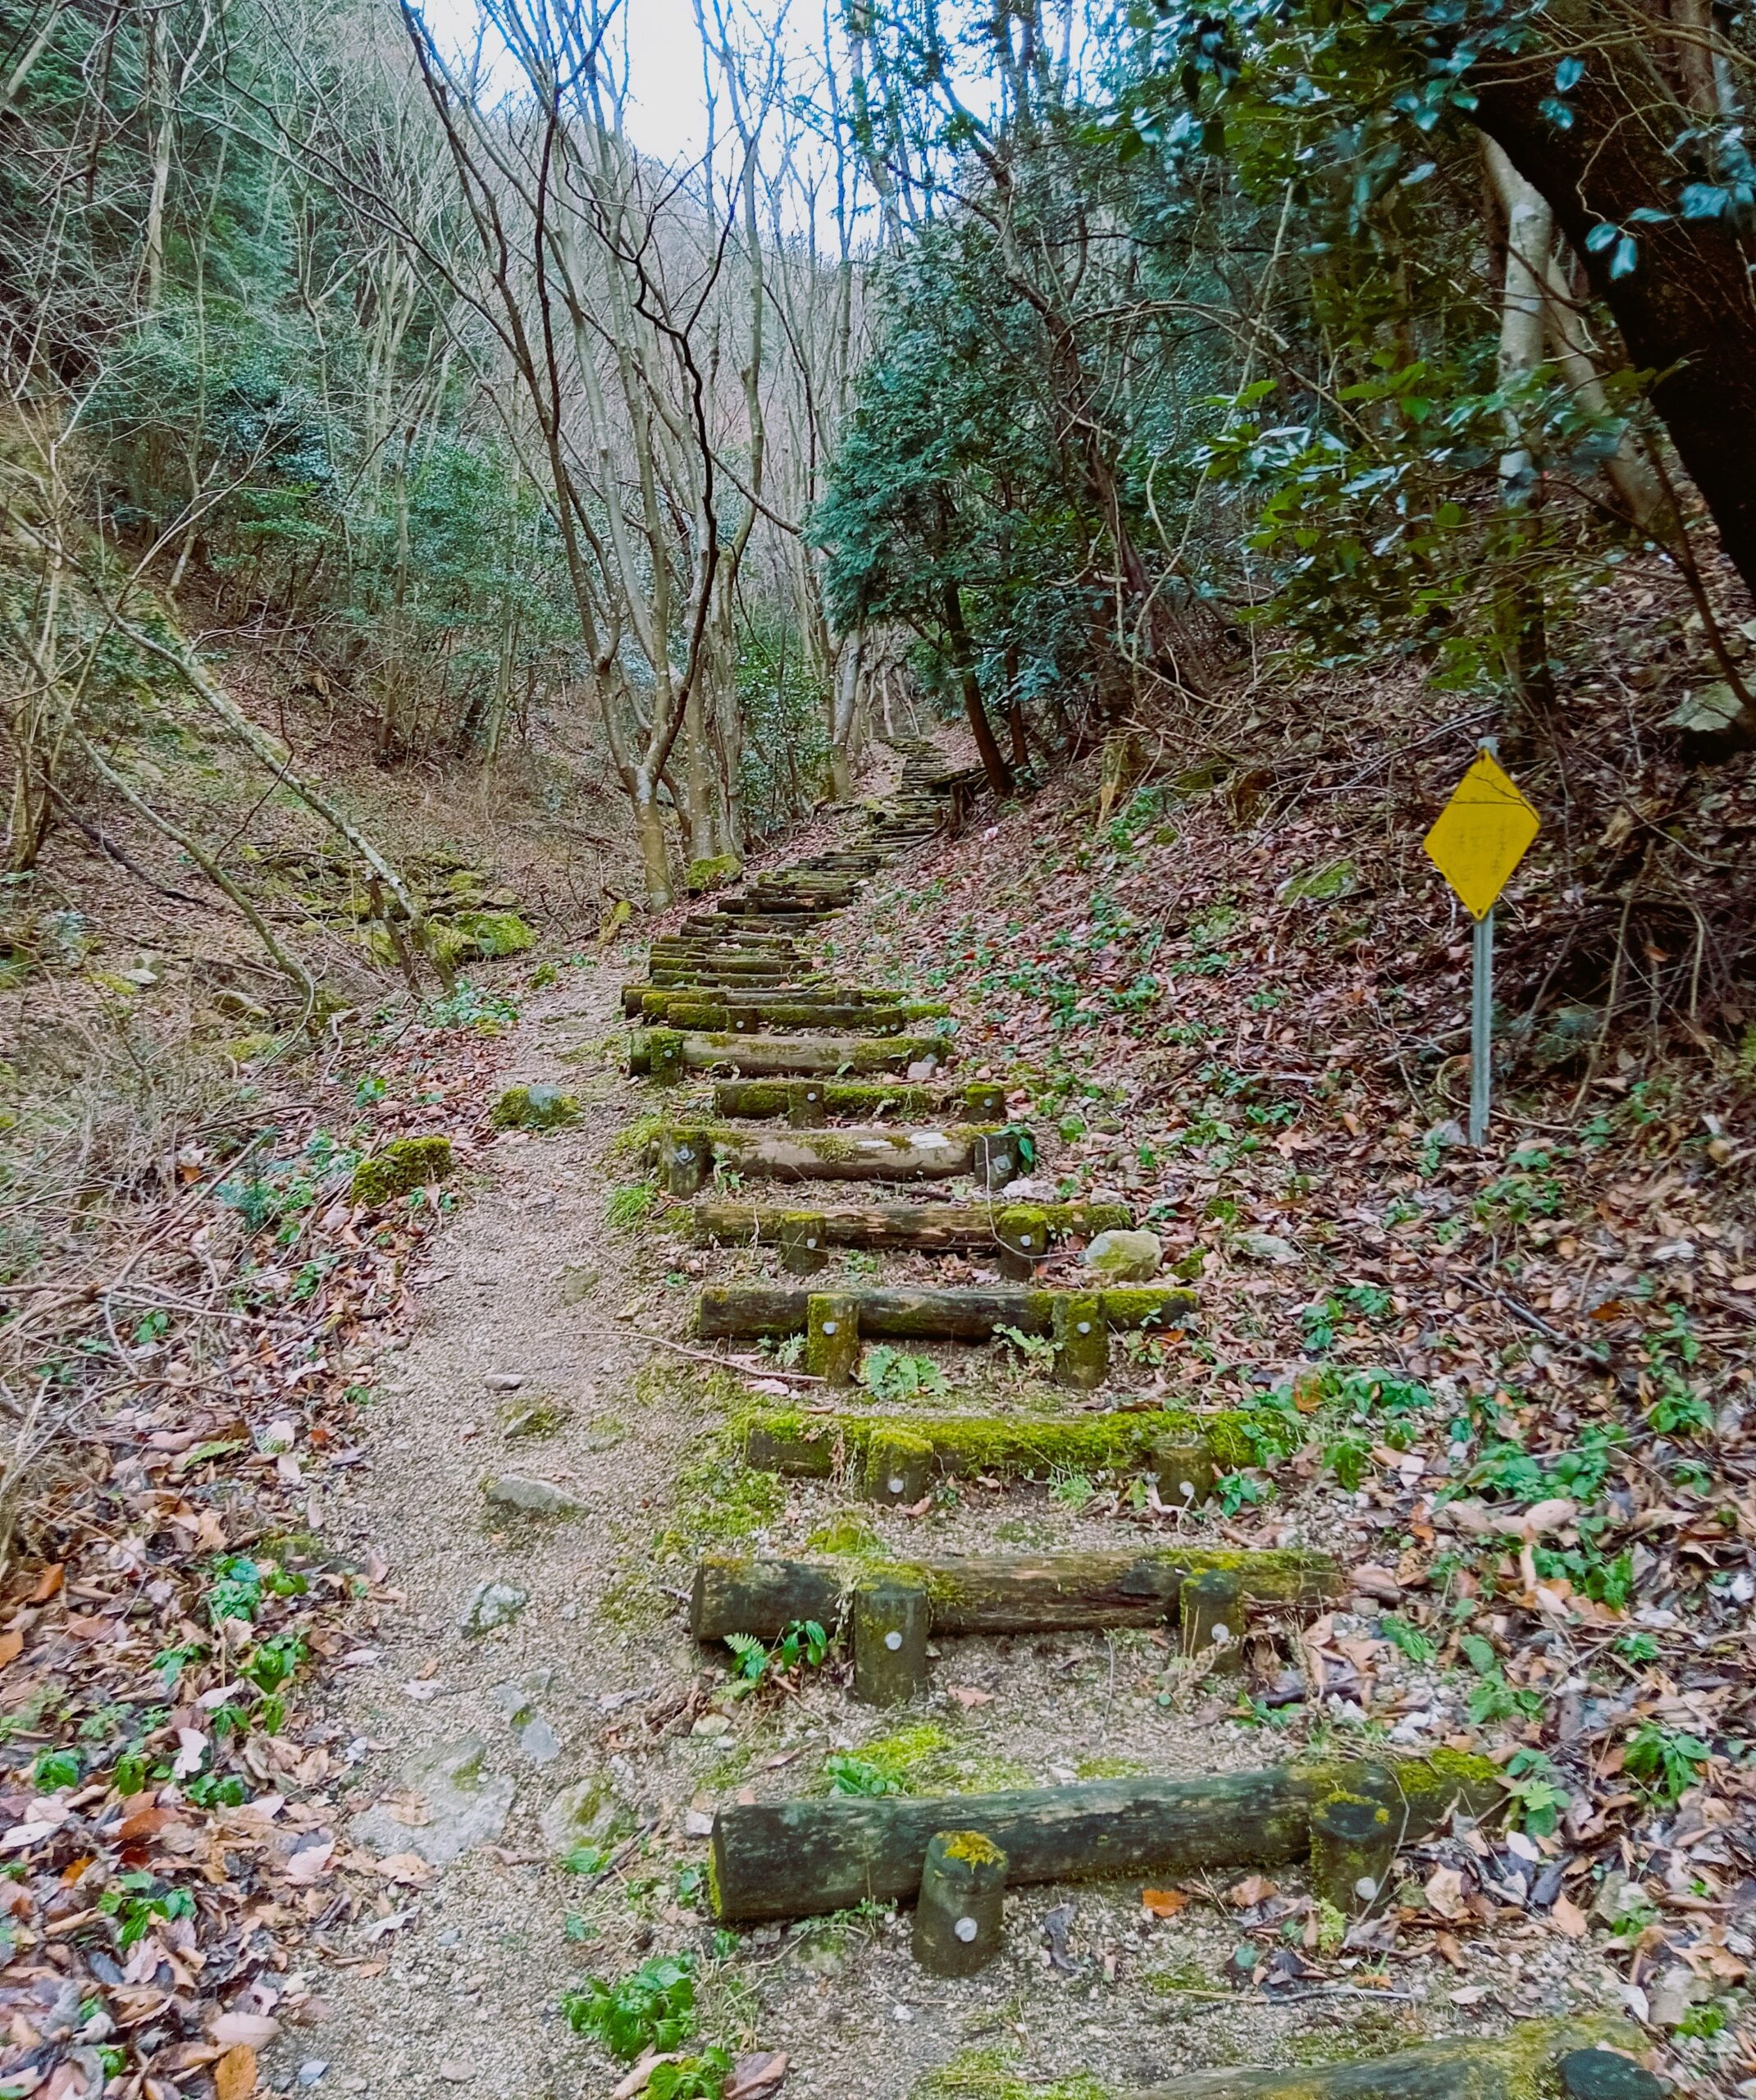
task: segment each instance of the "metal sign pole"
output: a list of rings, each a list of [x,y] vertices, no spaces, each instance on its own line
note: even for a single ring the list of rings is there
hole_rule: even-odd
[[[1472,948],[1471,1058],[1469,1143],[1478,1149],[1484,1144],[1489,1120],[1491,1084],[1494,927],[1494,911],[1491,906],[1474,924]]]

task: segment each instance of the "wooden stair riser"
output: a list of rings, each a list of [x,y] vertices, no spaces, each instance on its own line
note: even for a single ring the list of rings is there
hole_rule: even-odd
[[[785,1081],[735,1080],[717,1083],[714,1092],[715,1114],[725,1118],[784,1120],[799,1128],[825,1121],[831,1116],[869,1116],[887,1111],[914,1119],[953,1112],[960,1120],[974,1123],[1002,1123],[1006,1107],[1005,1088],[988,1082],[970,1082],[952,1091],[917,1084],[887,1086],[883,1084],[806,1079]]]
[[[945,1829],[967,1828],[984,1835],[1006,1855],[1010,1883],[1183,1878],[1250,1866],[1278,1868],[1301,1860],[1309,1851],[1312,1803],[1343,1787],[1388,1792],[1397,1802],[1403,1842],[1417,1843],[1443,1827],[1456,1808],[1479,1816],[1504,1799],[1497,1770],[1488,1760],[1453,1755],[1445,1760],[1320,1760],[1206,1778],[1144,1778],[940,1798],[809,1799],[722,1807],[714,1821],[710,1883],[719,1918],[740,1921],[812,1915],[914,1897],[931,1838]]]
[[[921,1006],[836,1006],[805,1002],[758,1002],[750,1000],[707,1000],[653,987],[641,993],[637,1012],[650,1025],[680,1028],[689,1031],[756,1035],[787,1030],[828,1034],[882,1034],[895,1033],[942,1016],[946,1009],[937,1003]]]
[[[1142,1286],[1087,1294],[1038,1289],[911,1290],[873,1287],[844,1293],[855,1308],[862,1337],[982,1343],[1008,1327],[1029,1336],[1052,1335],[1060,1311],[1070,1299],[1092,1299],[1108,1331],[1187,1331],[1197,1312],[1195,1294],[1185,1290]],[[705,1286],[700,1294],[697,1331],[705,1339],[741,1339],[786,1335],[806,1331],[811,1291],[805,1288],[757,1283]]]
[[[995,1187],[1015,1176],[1019,1156],[1014,1134],[991,1128],[953,1125],[942,1130],[854,1129],[832,1133],[752,1131],[733,1125],[677,1125],[661,1132],[655,1143],[660,1180],[673,1196],[695,1194],[718,1166],[745,1176],[794,1181],[940,1180],[973,1173]]]
[[[792,1273],[811,1274],[823,1268],[831,1248],[909,1249],[930,1253],[972,1252],[988,1255],[1008,1276],[1027,1280],[1057,1243],[1069,1236],[1090,1238],[1100,1230],[1128,1229],[1132,1216],[1124,1205],[893,1205],[825,1207],[819,1211],[730,1203],[698,1204],[695,1215],[696,1244],[769,1244],[782,1248],[782,1267]]]
[[[628,1071],[636,1076],[652,1071],[652,1044],[660,1038],[677,1039],[675,1073],[737,1072],[782,1075],[835,1074],[842,1071],[902,1072],[923,1061],[946,1062],[948,1046],[943,1039],[900,1036],[886,1039],[774,1038],[757,1034],[690,1032],[659,1028],[636,1029],[630,1037]]]

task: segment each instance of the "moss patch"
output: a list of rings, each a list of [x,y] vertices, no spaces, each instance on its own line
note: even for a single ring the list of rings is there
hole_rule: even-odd
[[[450,1139],[442,1136],[395,1139],[357,1166],[349,1189],[353,1203],[376,1209],[448,1177],[453,1165]]]
[[[736,854],[696,860],[690,863],[685,874],[685,887],[691,895],[704,894],[736,879],[742,873],[742,864]]]
[[[513,1086],[502,1093],[491,1109],[489,1118],[491,1128],[503,1131],[516,1129],[540,1130],[558,1127],[576,1120],[580,1112],[577,1098],[550,1084]]]
[[[490,959],[526,952],[535,944],[535,931],[514,911],[509,910],[459,911],[450,919],[448,929],[457,943],[453,952],[458,960]]]
[[[912,2089],[910,2100],[1109,2100],[1109,2089],[1089,2074],[1079,2073],[1048,2086],[1030,2084],[1019,2074],[1014,2059],[1003,2051],[967,2050],[960,2052],[948,2064],[931,2073]]]

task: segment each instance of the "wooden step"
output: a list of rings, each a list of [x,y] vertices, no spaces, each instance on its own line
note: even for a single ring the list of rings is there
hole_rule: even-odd
[[[807,1079],[792,1080],[745,1080],[720,1081],[714,1088],[715,1114],[726,1118],[784,1119],[798,1127],[822,1123],[830,1116],[871,1116],[887,1112],[918,1119],[953,1112],[969,1122],[1004,1122],[1006,1116],[1006,1089],[992,1082],[971,1081],[953,1089],[914,1084]]]
[[[709,1886],[721,1920],[787,1919],[908,1899],[916,1893],[929,1840],[947,1828],[980,1833],[1005,1853],[1008,1884],[1150,1877],[1161,1880],[1247,1866],[1282,1867],[1307,1855],[1315,1805],[1339,1792],[1380,1794],[1391,1800],[1401,1841],[1416,1843],[1441,1828],[1457,1807],[1482,1815],[1505,1798],[1497,1769],[1489,1760],[1453,1752],[1430,1759],[1318,1760],[1206,1778],[1140,1778],[934,1799],[905,1797],[804,1799],[721,1807],[714,1822]]]
[[[694,1211],[696,1243],[801,1246],[807,1237],[814,1237],[819,1247],[904,1248],[930,1252],[975,1252],[1015,1257],[1033,1264],[1066,1237],[1088,1238],[1104,1230],[1126,1230],[1133,1224],[1130,1211],[1121,1204],[1084,1203],[996,1206],[992,1203],[826,1207],[815,1210],[736,1203],[702,1203]],[[826,1255],[795,1273],[813,1273],[823,1266]]]
[[[857,1582],[885,1569],[924,1579],[929,1593],[931,1630],[937,1635],[987,1635],[1162,1624],[1178,1617],[1184,1577],[1205,1572],[1233,1573],[1248,1602],[1314,1609],[1335,1602],[1348,1592],[1341,1565],[1330,1554],[1299,1550],[1220,1550],[1177,1546],[1143,1551],[1104,1550],[1037,1556],[975,1556],[892,1563],[857,1559],[789,1560],[737,1555],[708,1555],[697,1566],[691,1593],[691,1632],[700,1641],[721,1640],[735,1632],[773,1640],[796,1621],[814,1620],[832,1631],[843,1622],[848,1597]]]
[[[849,1475],[870,1500],[913,1508],[941,1477],[1047,1478],[1056,1473],[1141,1473],[1158,1481],[1160,1500],[1170,1507],[1205,1500],[1204,1482],[1255,1460],[1257,1418],[1238,1410],[1199,1417],[1184,1410],[1154,1408],[1036,1417],[828,1413],[762,1405],[743,1413],[737,1426],[746,1462],[751,1468],[792,1477],[828,1480]]]
[[[943,1017],[950,1010],[939,1002],[918,1002],[887,1007],[864,1005],[837,1006],[806,1001],[760,1000],[751,998],[708,999],[657,987],[646,989],[638,1002],[638,1014],[649,1024],[691,1030],[755,1034],[791,1029],[829,1034],[880,1034],[901,1032],[921,1020]]]
[[[901,1072],[922,1063],[942,1064],[949,1061],[949,1045],[943,1038],[899,1035],[885,1039],[858,1037],[773,1037],[757,1033],[696,1032],[659,1027],[637,1029],[630,1036],[629,1072],[673,1080],[691,1071],[723,1071],[769,1075],[884,1071]]]
[[[1455,2035],[1384,2056],[1288,2069],[1257,2066],[1205,2070],[1128,2092],[1127,2100],[1529,2100],[1532,2094],[1553,2093],[1570,2100],[1662,2100],[1669,2089],[1634,2060],[1646,2053],[1649,2038],[1631,2022],[1599,2013],[1585,2017],[1519,2020],[1504,2037],[1474,2033]]]
[[[718,1167],[746,1176],[792,1181],[942,1180],[972,1173],[994,1187],[1015,1177],[1019,1163],[1016,1133],[993,1125],[854,1127],[833,1132],[810,1130],[762,1131],[722,1124],[666,1125],[655,1142],[655,1162],[661,1185],[673,1196],[694,1195]]]

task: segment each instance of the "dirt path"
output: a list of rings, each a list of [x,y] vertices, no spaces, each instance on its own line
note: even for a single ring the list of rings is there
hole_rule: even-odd
[[[717,1932],[705,1912],[705,1834],[714,1806],[823,1790],[828,1760],[851,1757],[919,1792],[973,1791],[1151,1772],[1208,1774],[1271,1763],[1286,1752],[1267,1714],[1242,1721],[1234,1693],[1197,1682],[1160,1631],[942,1643],[930,1693],[901,1714],[857,1708],[829,1671],[779,1696],[741,1698],[728,1667],[689,1643],[680,1605],[696,1549],[732,1539],[791,1553],[851,1542],[898,1554],[1037,1550],[1163,1539],[1166,1521],[1092,1481],[946,1496],[915,1513],[849,1506],[835,1486],[749,1475],[713,1453],[716,1395],[705,1368],[647,1339],[683,1335],[706,1260],[671,1233],[686,1213],[613,1226],[609,1199],[641,1174],[623,1134],[655,1098],[626,1076],[618,991],[632,958],[575,969],[526,1010],[506,1077],[576,1093],[582,1112],[564,1129],[500,1140],[415,1289],[423,1312],[384,1379],[370,1473],[356,1503],[330,1512],[406,1600],[363,1637],[333,1714],[338,1837],[385,1862],[376,1910],[322,1921],[324,2017],[276,2045],[278,2081],[361,2095],[468,2090],[492,2100],[609,2096],[623,2070],[567,2026],[561,2000],[591,1974],[616,1979],[652,1955],[694,1957],[702,2041],[788,2054],[787,2096],[1085,2100],[1212,2064],[1367,2055],[1480,2020],[1612,2008],[1614,1978],[1549,1936],[1399,1960],[1389,1989],[1371,1948],[1298,1988],[1316,1920],[1263,1876],[1143,1911],[1138,1883],[1010,1893],[1006,1955],[969,1981],[929,1979],[910,1960],[907,1915],[859,1911],[794,1926]],[[1252,1533],[1252,1544],[1325,1545],[1357,1564],[1375,1543],[1364,1510],[1330,1499]],[[940,1351],[958,1400],[1024,1411],[1048,1404],[1031,1364]],[[1282,2000],[1236,1994],[1228,1968],[1238,1937],[1283,1923]],[[490,1503],[483,1483],[512,1476],[560,1492],[571,1507],[535,1516]],[[1421,1724],[1395,1742],[1425,1747],[1451,1723],[1413,1669],[1403,1705]],[[984,1281],[974,1264],[887,1258],[886,1280]],[[1213,1504],[1179,1535],[1222,1545],[1238,1535]],[[752,1252],[715,1253],[715,1278],[759,1273]],[[1370,1630],[1344,1609],[1325,1632],[1343,1643]],[[870,1280],[872,1258],[849,1256],[845,1272]]]

